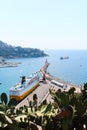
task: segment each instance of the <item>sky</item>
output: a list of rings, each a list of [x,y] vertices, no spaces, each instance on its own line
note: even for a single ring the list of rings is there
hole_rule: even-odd
[[[46,49],[87,49],[87,0],[0,0],[0,40],[11,45],[16,46],[29,47],[33,48]]]

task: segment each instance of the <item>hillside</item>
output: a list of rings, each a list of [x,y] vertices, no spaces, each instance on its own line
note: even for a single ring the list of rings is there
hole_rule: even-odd
[[[0,42],[0,56],[4,57],[5,58],[24,58],[37,57],[43,57],[48,55],[43,52],[45,51],[39,50],[41,49],[31,48],[23,48],[20,46],[15,47],[11,45],[8,45],[8,44],[1,41]]]

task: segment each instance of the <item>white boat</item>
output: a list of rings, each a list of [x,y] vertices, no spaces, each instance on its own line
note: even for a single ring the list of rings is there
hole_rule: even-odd
[[[14,87],[10,88],[10,99],[11,99],[15,98],[17,101],[21,101],[23,99],[36,89],[39,85],[39,77],[37,73],[32,74],[30,77],[27,77],[23,76],[21,81],[16,85]]]

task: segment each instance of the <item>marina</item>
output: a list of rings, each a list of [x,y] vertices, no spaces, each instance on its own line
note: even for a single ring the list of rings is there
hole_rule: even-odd
[[[40,71],[42,75],[45,74],[45,79],[42,78],[42,80],[40,80],[39,85],[34,91],[31,92],[33,93],[31,93],[24,99],[18,104],[17,105],[15,108],[15,109],[19,109],[21,107],[25,106],[29,106],[29,101],[32,101],[33,99],[33,95],[36,94],[37,94],[38,98],[37,106],[38,104],[38,106],[46,99],[48,103],[53,101],[49,92],[49,89],[56,91],[59,89],[61,89],[61,91],[67,91],[71,88],[74,87],[77,93],[78,91],[80,94],[80,87],[78,86],[65,81],[57,78],[51,75],[47,72],[47,67],[48,69],[49,64],[47,61],[44,66],[40,69]],[[57,83],[59,84],[57,84],[53,83],[53,81]]]

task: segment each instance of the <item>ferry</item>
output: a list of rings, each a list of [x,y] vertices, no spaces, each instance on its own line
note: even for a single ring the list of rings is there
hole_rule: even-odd
[[[60,60],[67,59],[69,59],[69,56],[65,56],[67,57],[60,57]]]
[[[37,73],[38,72],[34,73],[30,76],[29,77],[23,76],[22,77],[21,81],[17,84],[11,88],[10,89],[10,99],[14,99],[13,98],[17,100],[15,101],[19,101],[18,102],[22,100],[32,92],[39,86],[39,77]]]

